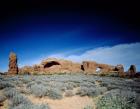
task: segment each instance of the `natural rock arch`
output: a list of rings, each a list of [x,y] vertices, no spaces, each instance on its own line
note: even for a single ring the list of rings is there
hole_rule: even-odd
[[[102,69],[103,68],[97,67],[96,68],[96,73],[101,73]]]
[[[81,70],[84,71],[84,67],[85,66],[81,65]]]
[[[49,61],[51,62],[47,62],[44,66],[44,68],[48,68],[54,65],[60,65],[60,63],[56,61]]]

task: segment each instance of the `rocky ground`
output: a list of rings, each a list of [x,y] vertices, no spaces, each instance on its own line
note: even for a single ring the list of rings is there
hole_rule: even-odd
[[[135,79],[137,78],[130,79],[115,77],[101,77],[92,75],[76,74],[66,74],[60,75],[56,74],[54,75],[21,75],[11,76],[1,75],[0,78],[0,109],[140,109],[140,79]]]

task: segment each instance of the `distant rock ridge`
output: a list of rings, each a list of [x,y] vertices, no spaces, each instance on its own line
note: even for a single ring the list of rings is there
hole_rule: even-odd
[[[84,61],[81,63],[76,63],[69,60],[60,59],[54,58],[49,58],[44,60],[39,64],[38,64],[31,66],[25,66],[21,68],[18,68],[17,62],[17,58],[16,54],[12,52],[9,57],[9,67],[8,74],[52,74],[75,73],[93,74],[100,75],[116,75],[122,77],[128,76],[131,77],[140,76],[137,72],[136,74],[136,69],[135,65],[131,65],[128,71],[129,72],[124,72],[124,68],[122,64],[119,64],[115,66],[107,64],[99,63],[98,63],[94,61]]]
[[[102,74],[107,75],[105,74],[115,73],[121,76],[124,75],[124,70],[120,70],[119,68],[116,69],[117,66],[114,66],[106,64],[98,63],[94,61],[84,61],[80,64],[81,63],[75,63],[71,61],[62,59],[53,58],[49,58],[47,59],[42,61],[40,64],[31,66],[25,66],[19,69],[19,74],[26,74],[24,73],[29,74],[54,74],[59,73],[57,74],[64,73],[76,73],[93,74]],[[96,70],[99,69],[99,71]],[[123,66],[122,67],[123,69]]]

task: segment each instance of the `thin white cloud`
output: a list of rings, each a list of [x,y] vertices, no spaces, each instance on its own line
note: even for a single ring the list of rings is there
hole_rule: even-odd
[[[105,47],[101,47],[94,49],[88,50],[83,53],[80,55],[73,55],[75,54],[67,56],[66,57],[65,53],[57,54],[53,54],[48,57],[53,57],[66,59],[71,60],[75,62],[82,62],[84,60],[91,60],[96,61],[100,63],[105,63],[113,65],[122,64],[124,65],[126,71],[128,69],[131,64],[135,64],[137,68],[137,70],[139,70],[140,72],[140,43],[133,43],[129,44],[121,44],[110,47],[111,46]]]

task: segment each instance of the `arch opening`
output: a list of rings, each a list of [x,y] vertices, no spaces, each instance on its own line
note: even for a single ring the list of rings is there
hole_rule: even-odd
[[[81,66],[81,70],[85,71],[84,70],[84,68],[82,64]]]
[[[44,64],[44,68],[48,68],[53,66],[56,65],[60,65],[60,63],[56,61],[52,61],[48,62],[45,66]]]
[[[97,67],[96,69],[96,73],[100,73],[102,69],[103,68]]]

